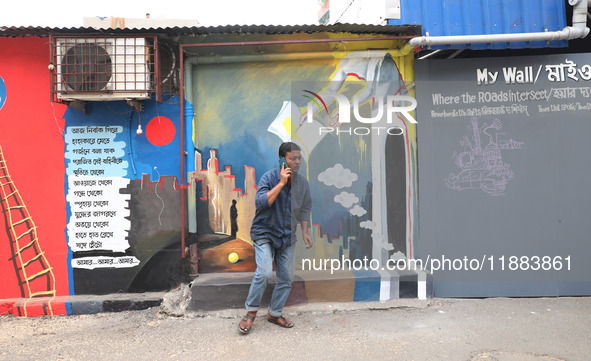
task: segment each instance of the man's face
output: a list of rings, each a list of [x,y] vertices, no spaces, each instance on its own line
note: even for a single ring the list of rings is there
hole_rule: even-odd
[[[292,169],[293,172],[298,172],[299,169],[301,165],[301,155],[299,150],[292,150],[294,151],[287,152],[285,158],[286,158],[287,166]]]

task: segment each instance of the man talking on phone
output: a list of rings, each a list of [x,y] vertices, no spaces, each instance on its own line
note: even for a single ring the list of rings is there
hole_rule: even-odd
[[[255,257],[257,266],[245,304],[247,313],[239,324],[239,331],[245,334],[249,333],[260,306],[263,294],[272,275],[274,259],[277,282],[273,291],[268,310],[267,320],[272,323],[285,328],[291,328],[294,324],[282,315],[283,308],[289,295],[295,270],[295,250],[296,236],[295,232],[297,223],[301,224],[302,235],[307,249],[311,248],[313,243],[308,231],[308,226],[311,208],[311,199],[308,181],[304,176],[298,173],[301,163],[301,149],[296,143],[286,142],[279,147],[279,166],[268,171],[261,177],[255,198],[256,212],[251,229],[251,236],[255,250]]]

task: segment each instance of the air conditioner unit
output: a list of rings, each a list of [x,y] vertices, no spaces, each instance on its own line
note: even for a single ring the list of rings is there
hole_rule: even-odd
[[[153,78],[149,68],[151,68],[149,46],[144,38],[109,38],[99,37],[93,38],[86,37],[82,38],[55,38],[55,56],[54,63],[56,64],[53,90],[58,101],[70,101],[74,100],[91,101],[103,101],[129,99],[148,99],[153,89]]]

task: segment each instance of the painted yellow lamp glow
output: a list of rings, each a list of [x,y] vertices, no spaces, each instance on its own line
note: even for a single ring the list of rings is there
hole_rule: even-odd
[[[239,257],[237,253],[235,252],[233,252],[229,254],[228,257],[229,262],[234,263],[236,263],[239,259]]]

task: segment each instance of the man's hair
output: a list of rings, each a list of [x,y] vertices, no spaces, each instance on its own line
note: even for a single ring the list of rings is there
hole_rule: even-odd
[[[301,151],[301,148],[296,144],[292,142],[285,142],[280,145],[279,150],[279,156],[280,158],[285,157],[288,152],[295,151]]]

